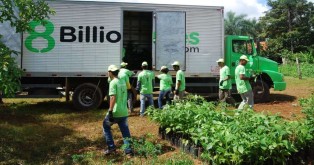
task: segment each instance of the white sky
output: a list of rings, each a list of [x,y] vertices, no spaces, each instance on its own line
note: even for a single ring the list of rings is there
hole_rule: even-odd
[[[266,0],[89,0],[92,1],[101,1],[122,2],[132,2],[147,3],[151,3],[172,4],[181,4],[196,5],[217,6],[224,6],[225,9],[225,13],[230,10],[234,12],[239,15],[240,14],[246,14],[248,18],[257,18],[264,15],[264,12],[268,10],[269,8],[268,6],[267,8]],[[314,4],[314,0],[307,0],[313,2]]]

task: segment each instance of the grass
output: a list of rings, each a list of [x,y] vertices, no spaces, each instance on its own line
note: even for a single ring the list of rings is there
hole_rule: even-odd
[[[280,65],[279,70],[279,72],[283,73],[286,76],[298,77],[297,66],[295,63],[291,63],[293,64]],[[306,63],[301,63],[300,66],[302,77],[309,77],[314,78],[314,64]]]
[[[89,111],[76,111],[72,109],[71,103],[67,103],[62,99],[5,99],[6,104],[0,107],[0,164],[123,164],[140,164],[144,162],[151,164],[152,158],[148,159],[141,159],[139,155],[131,159],[126,159],[122,152],[122,149],[119,150],[117,155],[106,157],[101,153],[106,146],[102,132],[102,121],[106,111],[101,109],[97,109]],[[168,160],[173,162],[179,161],[192,162],[186,164],[194,164],[190,157],[185,155],[178,159],[178,155],[173,153],[174,148],[166,142],[158,140],[157,131],[147,139],[153,143],[161,144],[162,150],[158,157],[154,158],[154,162],[158,162],[166,165]],[[159,127],[153,123],[139,123],[135,124],[139,117],[135,117],[131,117],[129,122],[131,131],[134,138],[139,138],[145,134],[137,130],[139,126],[155,127],[155,131]],[[123,142],[119,128],[115,125],[113,128],[113,134],[118,147],[122,147]],[[146,119],[141,119],[145,122],[151,122]]]

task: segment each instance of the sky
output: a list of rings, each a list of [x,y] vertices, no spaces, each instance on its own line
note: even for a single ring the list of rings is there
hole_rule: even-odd
[[[248,19],[249,18],[251,19],[254,18],[258,19],[261,16],[263,16],[265,11],[269,10],[269,8],[267,5],[267,0],[89,0],[92,1],[101,1],[122,2],[129,2],[146,3],[150,3],[171,4],[181,4],[196,5],[217,6],[224,6],[225,10],[225,13],[229,11],[233,11],[234,12],[238,15],[242,14],[246,14]],[[314,2],[314,0],[307,0],[313,2]]]

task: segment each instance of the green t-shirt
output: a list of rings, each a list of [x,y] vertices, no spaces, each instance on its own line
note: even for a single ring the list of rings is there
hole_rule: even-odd
[[[171,89],[171,85],[173,84],[172,79],[172,77],[168,74],[163,73],[159,75],[158,76],[159,80],[160,78],[160,91],[166,91],[170,89]]]
[[[138,81],[139,81],[141,85],[140,88],[140,93],[143,94],[152,94],[153,92],[153,87],[154,73],[148,70],[144,70],[140,73],[139,73],[138,77]]]
[[[129,83],[129,76],[130,78],[133,74],[133,72],[132,72],[127,69],[122,68],[119,70],[118,77],[118,78],[122,79],[126,81],[126,83]],[[110,77],[108,77],[108,83],[112,82],[111,81]]]
[[[240,74],[242,74],[246,76],[247,76],[246,70],[244,66],[242,65],[238,65],[235,70],[235,79],[238,92],[239,93],[241,94],[246,92],[252,90],[251,86],[249,82],[250,81],[241,80],[240,78]]]
[[[220,69],[220,73],[219,86],[220,89],[230,89],[232,88],[231,83],[231,79],[227,79],[229,80],[223,82],[221,86],[220,83],[223,79],[224,81],[229,75],[230,77],[230,71],[229,67],[225,65],[225,66]]]
[[[116,102],[113,109],[113,116],[116,117],[124,117],[128,116],[127,101],[127,91],[126,82],[122,79],[115,78],[110,82],[109,87],[109,94],[110,96],[115,95],[116,98]]]
[[[178,90],[180,91],[184,91],[185,89],[185,75],[183,71],[182,70],[178,70],[176,74],[176,84],[179,80],[181,82],[180,86]]]
[[[120,73],[119,71],[118,78],[123,80],[127,83],[129,83],[129,76],[127,74],[123,73]]]
[[[119,72],[119,74],[125,74],[129,77],[131,77],[134,73],[131,71],[125,68],[121,68]]]

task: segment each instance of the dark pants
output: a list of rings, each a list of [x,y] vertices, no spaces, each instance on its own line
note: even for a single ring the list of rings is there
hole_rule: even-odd
[[[128,117],[122,117],[114,118],[114,122],[110,122],[109,120],[109,116],[107,114],[103,122],[103,131],[105,139],[109,149],[113,149],[116,148],[113,138],[111,130],[111,125],[115,123],[117,123],[122,134],[124,143],[127,147],[125,149],[125,153],[129,153],[132,152],[130,145],[130,139],[131,137],[128,125],[128,120],[127,122]]]

